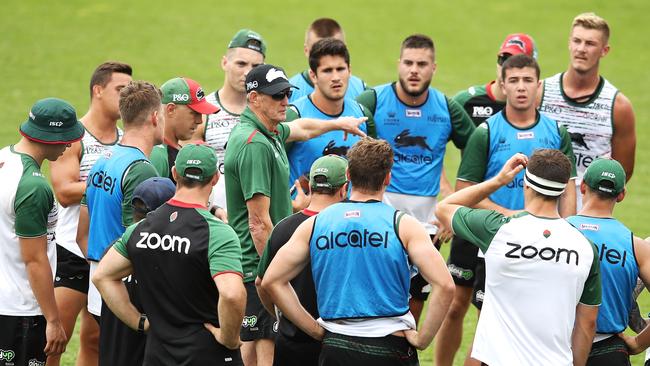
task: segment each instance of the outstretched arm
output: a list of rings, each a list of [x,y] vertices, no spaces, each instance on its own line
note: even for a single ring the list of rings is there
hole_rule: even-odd
[[[310,118],[301,118],[286,124],[290,129],[290,133],[287,139],[287,142],[296,141],[304,141],[321,135],[329,131],[340,130],[345,132],[347,137],[347,133],[350,133],[359,136],[365,137],[366,135],[363,131],[359,129],[360,125],[367,120],[367,117],[356,118],[354,117],[341,117],[334,120],[322,120]]]

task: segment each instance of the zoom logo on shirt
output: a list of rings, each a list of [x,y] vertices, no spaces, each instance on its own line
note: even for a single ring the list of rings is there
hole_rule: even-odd
[[[388,230],[382,233],[378,232],[371,232],[365,229],[363,231],[353,230],[349,232],[339,232],[337,233],[331,232],[325,235],[321,235],[317,237],[315,242],[317,250],[330,250],[338,248],[344,248],[348,247],[353,248],[358,248],[362,249],[367,247],[382,248],[380,247],[387,248],[388,244]]]
[[[536,256],[545,261],[549,261],[557,263],[563,262],[567,264],[573,264],[570,262],[574,261],[577,267],[579,263],[579,253],[574,250],[563,248],[553,248],[549,247],[539,248],[532,246],[523,246],[520,244],[507,242],[506,244],[513,248],[505,254],[505,257],[517,259],[534,259]]]
[[[141,237],[136,244],[137,248],[157,250],[158,249],[165,251],[174,251],[180,253],[188,254],[191,244],[190,239],[174,235],[174,236],[166,234],[161,236],[157,233],[140,232],[139,234]]]

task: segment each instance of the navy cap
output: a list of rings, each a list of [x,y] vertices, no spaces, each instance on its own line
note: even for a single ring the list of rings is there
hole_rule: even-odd
[[[137,199],[143,202],[146,207],[146,212],[140,212],[142,213],[146,213],[156,209],[174,196],[176,188],[174,184],[169,178],[157,177],[151,177],[142,182],[135,188],[132,203]]]

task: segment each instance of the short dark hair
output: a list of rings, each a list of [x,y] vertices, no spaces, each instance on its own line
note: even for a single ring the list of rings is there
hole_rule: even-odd
[[[122,73],[127,75],[132,76],[132,67],[127,64],[115,61],[108,61],[99,65],[94,71],[91,77],[90,82],[90,94],[91,100],[93,97],[93,86],[98,85],[105,88],[110,81],[113,73]]]
[[[120,91],[119,104],[120,115],[124,124],[129,124],[138,122],[145,118],[150,113],[161,108],[161,103],[162,93],[157,87],[150,83],[145,81],[131,81]]]
[[[529,159],[526,169],[536,176],[542,178],[555,182],[567,184],[571,176],[572,164],[568,157],[562,151],[555,149],[538,149],[533,152]],[[548,196],[540,194],[539,195],[549,200],[555,200],[559,198],[558,196]]]
[[[312,32],[319,38],[327,38],[332,37],[338,33],[342,33],[343,32],[341,27],[337,21],[331,18],[320,18],[313,21],[307,30],[307,33]]]
[[[430,49],[432,52],[435,60],[435,46],[433,40],[429,36],[422,34],[414,34],[405,38],[401,45],[400,53],[405,49],[409,48],[410,49]]]
[[[333,38],[323,38],[315,43],[312,47],[309,54],[309,67],[315,74],[320,63],[320,59],[325,56],[341,56],[349,67],[350,61],[350,56],[345,43],[340,40]]]
[[[525,54],[520,54],[509,57],[503,64],[501,71],[501,79],[505,81],[506,70],[515,68],[519,69],[529,67],[535,69],[537,79],[539,80],[540,74],[540,69],[539,65],[536,60],[532,57]]]
[[[384,140],[366,137],[354,144],[347,154],[347,159],[349,163],[348,170],[352,186],[356,189],[368,192],[376,192],[381,190],[386,176],[392,170],[394,156],[393,151],[389,143]]]

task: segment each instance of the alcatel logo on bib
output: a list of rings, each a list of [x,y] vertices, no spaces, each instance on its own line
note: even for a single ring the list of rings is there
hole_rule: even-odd
[[[188,238],[180,237],[175,235],[173,236],[166,234],[162,236],[156,233],[141,232],[139,235],[141,236],[140,240],[136,244],[137,248],[157,250],[158,249],[165,251],[171,251],[181,253],[188,254],[192,242]]]
[[[185,102],[189,101],[189,95],[187,94],[173,94],[172,96],[172,100],[175,102],[180,101]]]
[[[387,248],[388,244],[388,230],[382,233],[378,232],[371,232],[365,229],[363,231],[355,230],[348,232],[337,232],[339,233],[330,232],[326,235],[320,235],[315,240],[316,248],[319,250],[330,250],[349,247],[362,249],[367,247],[380,248]]]

